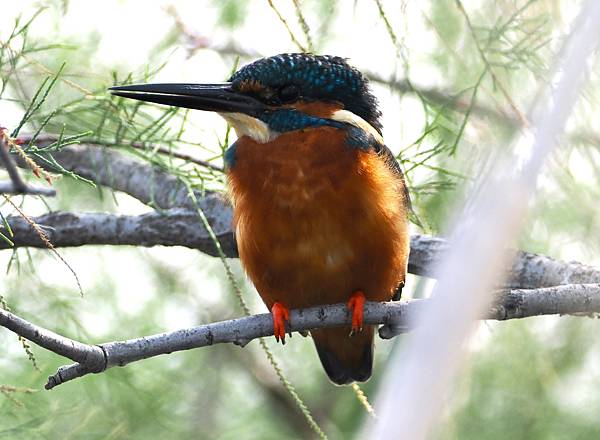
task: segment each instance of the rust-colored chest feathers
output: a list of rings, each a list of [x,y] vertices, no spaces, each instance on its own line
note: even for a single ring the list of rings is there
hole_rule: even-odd
[[[335,128],[322,127],[282,134],[270,143],[260,144],[244,136],[236,143],[235,164],[228,173],[230,192],[234,206],[234,221],[240,257],[249,276],[269,309],[278,300],[291,308],[345,302],[352,291],[363,290],[368,300],[387,301],[392,297],[394,289],[405,277],[409,243],[406,207],[402,180],[375,151],[367,151],[346,146],[346,132]]]

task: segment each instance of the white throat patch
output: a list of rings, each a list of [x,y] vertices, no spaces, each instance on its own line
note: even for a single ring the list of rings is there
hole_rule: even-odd
[[[239,138],[245,135],[248,136],[255,141],[259,143],[266,143],[276,138],[280,133],[273,131],[262,121],[242,113],[219,113],[234,129],[238,137]]]

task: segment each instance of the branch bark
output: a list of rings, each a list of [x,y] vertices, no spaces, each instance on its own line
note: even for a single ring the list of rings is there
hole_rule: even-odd
[[[33,221],[43,229],[54,247],[70,247],[88,245],[128,245],[149,247],[158,245],[169,246],[181,246],[198,250],[213,256],[217,255],[214,243],[200,221],[196,212],[182,208],[173,208],[162,212],[154,211],[139,215],[119,215],[104,213],[55,212],[32,218]],[[213,203],[220,203],[211,198],[206,198],[199,201],[226,255],[230,257],[237,257],[237,247],[230,227],[231,221],[230,212],[218,212],[208,207]],[[7,220],[13,232],[14,247],[30,247],[45,248],[46,246],[27,221],[18,216],[8,216]],[[0,241],[0,249],[13,248],[8,243]],[[6,232],[3,225],[0,225],[0,232]]]
[[[89,345],[58,335],[51,331],[35,325],[7,311],[0,309],[0,325],[53,352],[77,362],[60,368],[55,374],[49,377],[45,387],[51,389],[58,385],[91,373],[98,373],[115,366],[120,366],[159,355],[222,343],[232,343],[243,346],[254,339],[273,335],[272,315],[266,313],[123,341],[108,342],[97,345]],[[505,320],[552,314],[600,313],[600,284],[577,284],[530,290],[513,290],[499,294],[496,304],[483,319]],[[390,338],[412,329],[416,314],[421,313],[434,299],[426,299],[389,303],[368,302],[365,307],[364,319],[366,324],[383,324],[379,331],[381,338]],[[351,321],[349,311],[344,303],[290,311],[290,333],[338,326],[349,325]]]
[[[91,144],[82,144],[75,146],[68,146],[56,151],[49,152],[39,151],[32,158],[40,167],[53,172],[61,172],[61,169],[53,165],[54,161],[66,170],[84,178],[117,191],[123,192],[137,199],[142,203],[157,209],[168,209],[179,207],[195,209],[194,201],[190,197],[186,184],[177,177],[161,169],[122,153],[111,147]],[[206,199],[206,209],[218,208],[222,204],[227,204],[222,198],[209,190],[202,193],[195,192],[197,200]],[[51,142],[55,139],[53,135],[38,136],[40,145]],[[27,168],[27,164],[18,156],[12,155],[20,167]],[[25,136],[21,140],[25,141],[29,138]]]
[[[214,243],[199,220],[196,212],[182,208],[175,208],[160,212],[156,211],[134,216],[96,213],[55,212],[32,218],[42,228],[56,248],[89,245],[180,246],[198,250],[213,256],[217,256]],[[527,289],[567,284],[600,283],[600,269],[574,262],[564,262],[545,256],[518,251],[509,270],[505,287]],[[411,251],[409,261],[409,272],[416,275],[431,277],[436,266],[450,246],[449,242],[441,238],[416,234],[411,237]],[[214,193],[199,201],[227,257],[237,258],[237,249],[231,225],[231,209],[224,200]],[[14,247],[46,247],[27,221],[18,216],[9,216],[7,220],[13,232]],[[0,241],[0,249],[10,248],[8,243]],[[0,232],[5,232],[4,227],[0,225]]]

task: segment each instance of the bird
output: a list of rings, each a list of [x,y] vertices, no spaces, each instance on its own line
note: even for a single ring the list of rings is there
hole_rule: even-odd
[[[254,61],[238,69],[227,82],[208,84],[178,83],[139,84],[116,86],[109,89],[113,95],[167,105],[214,112],[222,116],[236,132],[237,140],[223,153],[229,192],[233,208],[233,228],[242,265],[272,316],[275,339],[285,344],[291,309],[346,302],[352,323],[347,327],[315,329],[310,332],[324,370],[333,384],[342,385],[369,380],[372,373],[375,325],[363,325],[365,302],[398,299],[406,278],[409,249],[409,223],[410,199],[402,169],[382,138],[381,113],[367,78],[343,57],[303,53],[284,53]]]

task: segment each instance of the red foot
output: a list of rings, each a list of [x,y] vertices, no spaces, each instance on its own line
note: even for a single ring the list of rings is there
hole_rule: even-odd
[[[358,290],[351,295],[347,303],[347,307],[351,310],[352,316],[352,326],[350,336],[354,334],[363,330],[363,313],[364,309],[365,297],[364,292]]]
[[[272,318],[273,316],[274,335],[278,343],[281,339],[282,344],[285,344],[286,322],[290,321],[289,320],[289,310],[286,306],[279,302],[275,302],[271,308]],[[291,338],[291,332],[290,335]]]

